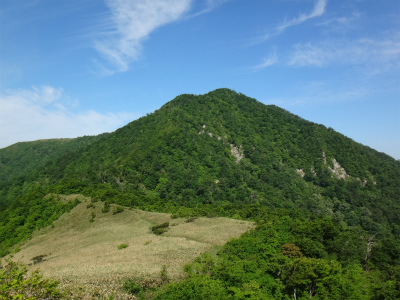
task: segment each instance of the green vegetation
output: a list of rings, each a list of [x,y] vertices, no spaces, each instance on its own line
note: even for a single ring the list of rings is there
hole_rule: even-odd
[[[151,227],[151,230],[154,234],[159,235],[160,235],[168,231],[169,229],[169,222],[167,222],[157,225]]]
[[[50,225],[64,213],[69,211],[79,203],[78,199],[71,201],[65,203],[61,201],[59,196],[55,195],[47,195],[42,188],[36,188],[28,193],[18,197],[8,206],[0,210],[0,257],[8,254],[12,246],[29,238],[34,231]]]
[[[186,218],[185,222],[188,223],[194,222],[196,219],[195,217],[192,217],[187,219]]]
[[[372,233],[385,229],[400,231],[400,207],[398,199],[400,192],[400,163],[386,155],[359,144],[334,131],[323,126],[306,121],[275,106],[266,106],[253,99],[226,89],[221,89],[202,96],[181,95],[152,114],[135,121],[111,134],[103,136],[90,144],[49,162],[44,166],[25,176],[23,180],[12,180],[5,182],[0,190],[0,203],[10,203],[17,197],[40,185],[49,192],[60,194],[82,193],[95,199],[123,205],[158,211],[174,212],[175,208],[208,204],[219,205],[228,203],[241,204],[259,204],[280,208],[299,208],[318,213],[322,212],[340,218],[352,226],[360,225]],[[343,173],[337,163],[343,168],[348,176]],[[344,177],[338,180],[341,173]]]
[[[38,264],[44,261],[46,261],[45,257],[49,256],[47,254],[43,254],[41,255],[34,256],[31,260],[33,261],[33,264]]]
[[[167,278],[172,281],[176,281],[184,276],[183,267],[186,263],[194,260],[199,253],[210,251],[245,232],[254,226],[253,222],[247,222],[225,218],[198,218],[194,227],[192,223],[185,223],[183,219],[175,219],[169,231],[160,236],[154,235],[150,229],[154,222],[162,222],[170,220],[170,214],[156,213],[137,210],[127,210],[122,214],[115,215],[98,213],[94,223],[87,222],[92,211],[85,208],[91,200],[75,194],[81,200],[80,204],[54,222],[54,228],[48,227],[34,233],[33,238],[22,244],[19,252],[14,254],[14,260],[24,263],[30,272],[38,268],[47,276],[61,281],[60,287],[64,291],[74,290],[69,299],[90,299],[95,298],[105,299],[113,293],[115,299],[135,299],[127,297],[121,285],[128,277],[142,286],[144,290],[152,292],[155,288],[161,284],[161,267],[166,264]],[[43,263],[33,264],[34,257],[43,257]],[[126,248],[118,250],[118,246],[123,243],[130,245]],[[62,202],[73,197],[61,196]],[[96,206],[96,213],[100,210],[102,206]]]
[[[133,280],[132,279],[128,279],[124,282],[123,287],[127,292],[128,292],[135,295],[139,294],[142,291],[142,287],[137,283]]]
[[[120,206],[115,206],[113,209],[112,214],[114,215],[120,213],[124,211],[124,207],[119,205]]]
[[[121,243],[118,247],[118,250],[124,249],[128,247],[129,245],[125,243],[122,244]]]
[[[167,266],[165,265],[163,265],[160,272],[160,278],[162,283],[166,283],[169,282],[169,278],[167,270]]]
[[[30,173],[44,166],[51,161],[59,158],[79,149],[84,147],[101,138],[106,134],[95,136],[86,136],[73,139],[55,139],[41,140],[29,142],[23,142],[17,143],[5,148],[0,149],[0,183],[9,180],[20,177],[21,180]]]
[[[104,205],[102,209],[102,213],[108,213],[110,210],[110,204],[107,200],[106,202],[105,200]]]
[[[96,216],[97,215],[93,212],[92,211],[91,216],[89,220],[90,223],[93,223]]]
[[[58,289],[59,282],[51,280],[44,279],[42,274],[36,270],[32,274],[28,274],[26,267],[23,264],[14,262],[11,259],[6,261],[1,261],[0,274],[0,299],[27,299],[31,300],[36,299],[56,299],[62,297],[63,295]]]
[[[154,299],[361,299],[398,299],[400,295],[400,246],[396,245],[388,251],[392,253],[394,259],[391,265],[382,266],[380,261],[367,259],[367,249],[368,239],[360,229],[350,228],[339,221],[328,217],[311,215],[300,211],[277,210],[279,211],[264,211],[258,218],[257,228],[226,244],[215,257],[205,254],[196,259],[194,263],[185,267],[187,278],[183,281],[171,284]],[[393,243],[395,237],[390,237]],[[380,252],[376,247],[374,251]]]
[[[275,106],[268,106],[228,89],[220,89],[204,95],[180,95],[155,112],[133,122],[111,134],[70,140],[78,145],[71,147],[61,141],[49,141],[14,145],[0,150],[0,256],[6,255],[16,244],[29,238],[33,231],[51,224],[62,214],[77,205],[79,201],[63,202],[56,195],[82,194],[103,203],[102,213],[120,214],[126,206],[150,211],[167,212],[191,222],[200,216],[214,217],[223,216],[257,221],[257,229],[228,244],[214,257],[202,257],[188,268],[188,278],[183,282],[167,286],[168,293],[157,296],[161,299],[180,299],[181,295],[192,295],[187,299],[287,299],[325,299],[329,297],[339,299],[394,299],[399,296],[400,218],[400,162],[388,156],[353,141],[329,128],[309,122]],[[159,235],[168,231],[169,225],[161,224],[151,228],[153,233]],[[23,152],[32,158],[20,158]]]

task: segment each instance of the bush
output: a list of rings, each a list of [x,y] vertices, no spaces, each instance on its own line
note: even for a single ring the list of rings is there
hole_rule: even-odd
[[[128,247],[129,245],[125,243],[124,244],[120,244],[118,247],[118,250],[120,250]]]
[[[123,286],[123,290],[124,289],[128,292],[132,294],[137,294],[141,292],[142,291],[142,287],[133,280],[132,279],[128,279],[124,282]]]
[[[96,216],[96,215],[93,211],[91,214],[91,218],[89,220],[90,223],[94,222],[94,220]]]
[[[166,265],[163,265],[160,272],[160,276],[161,282],[166,283],[169,281],[167,270],[167,269]]]
[[[37,264],[47,260],[43,259],[47,256],[49,255],[43,254],[45,255],[40,255],[36,256],[31,259],[33,262],[33,264]]]
[[[169,229],[169,222],[166,222],[159,225],[156,225],[151,228],[152,232],[157,235],[160,235],[168,231]]]
[[[26,266],[21,263],[17,263],[9,260],[4,263],[1,260],[0,273],[0,299],[52,299],[61,297],[63,295],[57,288],[59,282],[54,280],[44,279],[38,270],[35,271],[29,276]]]
[[[108,213],[110,210],[110,203],[108,202],[104,202],[104,207],[102,209],[102,213]]]
[[[154,229],[153,232],[154,234],[159,235],[160,235],[168,231],[170,229],[168,228],[156,228],[158,229]]]
[[[228,296],[228,291],[224,288],[223,283],[217,280],[214,280],[207,276],[195,276],[179,282],[175,284],[171,284],[167,286],[165,290],[162,291],[153,299],[158,300],[174,300],[178,299],[195,300],[204,300],[202,299],[218,300],[233,299],[229,294]],[[262,298],[248,298],[251,299],[264,299]],[[238,299],[244,299],[243,297]]]
[[[114,215],[120,213],[124,211],[124,207],[120,206],[117,206],[113,208],[112,214]]]

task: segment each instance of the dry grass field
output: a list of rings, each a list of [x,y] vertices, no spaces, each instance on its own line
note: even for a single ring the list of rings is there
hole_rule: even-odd
[[[97,289],[100,293],[104,288],[108,291],[118,289],[121,285],[121,281],[127,278],[141,278],[150,280],[158,278],[163,264],[167,267],[168,275],[173,281],[183,276],[183,266],[202,253],[210,251],[254,227],[254,223],[224,218],[199,218],[190,223],[184,219],[171,219],[169,214],[155,213],[126,208],[122,213],[112,214],[113,208],[107,213],[102,213],[103,203],[99,202],[93,203],[94,207],[90,207],[90,199],[79,195],[71,195],[63,198],[63,202],[78,198],[82,202],[69,213],[62,216],[50,227],[45,228],[35,233],[32,239],[21,246],[21,250],[14,255],[14,260],[20,261],[28,265],[31,270],[39,268],[45,276],[55,278],[61,281],[63,285],[80,289],[90,289],[91,296]],[[151,227],[165,222],[171,222],[169,231],[161,235],[152,234]],[[35,264],[33,258],[44,255],[43,261]],[[118,249],[121,244],[125,244],[125,248]],[[94,212],[94,222],[90,221]]]

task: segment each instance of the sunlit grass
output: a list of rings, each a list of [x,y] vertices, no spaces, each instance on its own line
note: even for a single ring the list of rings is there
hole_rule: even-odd
[[[75,286],[84,285],[89,294],[96,293],[93,285],[101,289],[106,285],[110,285],[107,289],[111,291],[122,286],[121,280],[134,277],[158,281],[161,267],[165,265],[168,271],[168,275],[171,280],[177,280],[183,276],[183,266],[204,252],[208,252],[217,246],[221,246],[232,238],[238,236],[253,227],[253,223],[224,218],[199,218],[190,223],[184,219],[171,219],[169,214],[155,213],[137,210],[126,209],[118,214],[112,214],[113,208],[107,213],[102,213],[103,203],[97,202],[90,205],[90,199],[79,195],[64,197],[63,202],[79,196],[81,203],[69,213],[62,216],[54,224],[54,228],[49,227],[35,233],[32,239],[20,247],[21,251],[15,255],[15,259],[29,265],[32,270],[39,267],[45,276],[61,280],[63,286],[69,286],[80,290]],[[170,222],[170,229],[161,235],[152,234],[151,227],[165,222]],[[46,260],[33,266],[32,258],[41,255],[46,255]],[[88,222],[93,212],[96,216],[93,222]]]

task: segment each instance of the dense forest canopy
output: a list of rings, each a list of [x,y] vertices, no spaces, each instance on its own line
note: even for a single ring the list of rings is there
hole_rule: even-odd
[[[227,245],[207,272],[201,272],[201,277],[190,275],[185,286],[200,284],[206,289],[230,291],[226,296],[238,295],[247,289],[264,297],[268,291],[273,299],[293,295],[293,289],[298,283],[297,300],[310,295],[310,283],[301,283],[290,273],[293,268],[314,266],[361,286],[374,279],[377,286],[386,280],[394,280],[393,295],[399,291],[398,282],[399,271],[388,266],[399,265],[400,207],[400,163],[389,156],[362,145],[325,126],[307,121],[273,105],[265,105],[242,94],[226,89],[219,89],[204,95],[180,95],[153,113],[141,118],[110,134],[76,139],[66,142],[42,141],[39,148],[34,142],[0,149],[0,255],[8,253],[12,246],[25,239],[36,229],[47,225],[76,204],[57,203],[57,197],[48,195],[80,193],[101,201],[150,210],[170,212],[178,216],[194,215],[221,216],[258,220],[259,226],[255,231]],[[336,291],[339,299],[391,299],[378,296],[377,288],[359,295],[339,284]],[[322,299],[329,293],[330,282],[310,281]],[[228,274],[228,263],[232,260],[252,265]],[[253,278],[244,279],[247,268],[265,271]],[[367,251],[368,238],[374,238],[374,247]],[[375,274],[371,280],[366,274],[371,268]],[[171,287],[174,292],[179,293],[182,286]],[[264,282],[263,288],[254,284]],[[230,278],[238,272],[238,279]],[[329,232],[319,232],[325,227]],[[237,252],[244,246],[242,254]],[[296,210],[297,216],[290,215]]]
[[[101,138],[106,134],[102,134],[97,136],[86,136],[73,139],[55,139],[41,140],[30,142],[23,142],[17,143],[5,148],[0,149],[0,181],[1,183],[14,178],[28,174],[33,171],[42,167],[47,163],[60,157],[65,155],[70,152],[73,152],[80,148],[88,145],[94,141]]]

